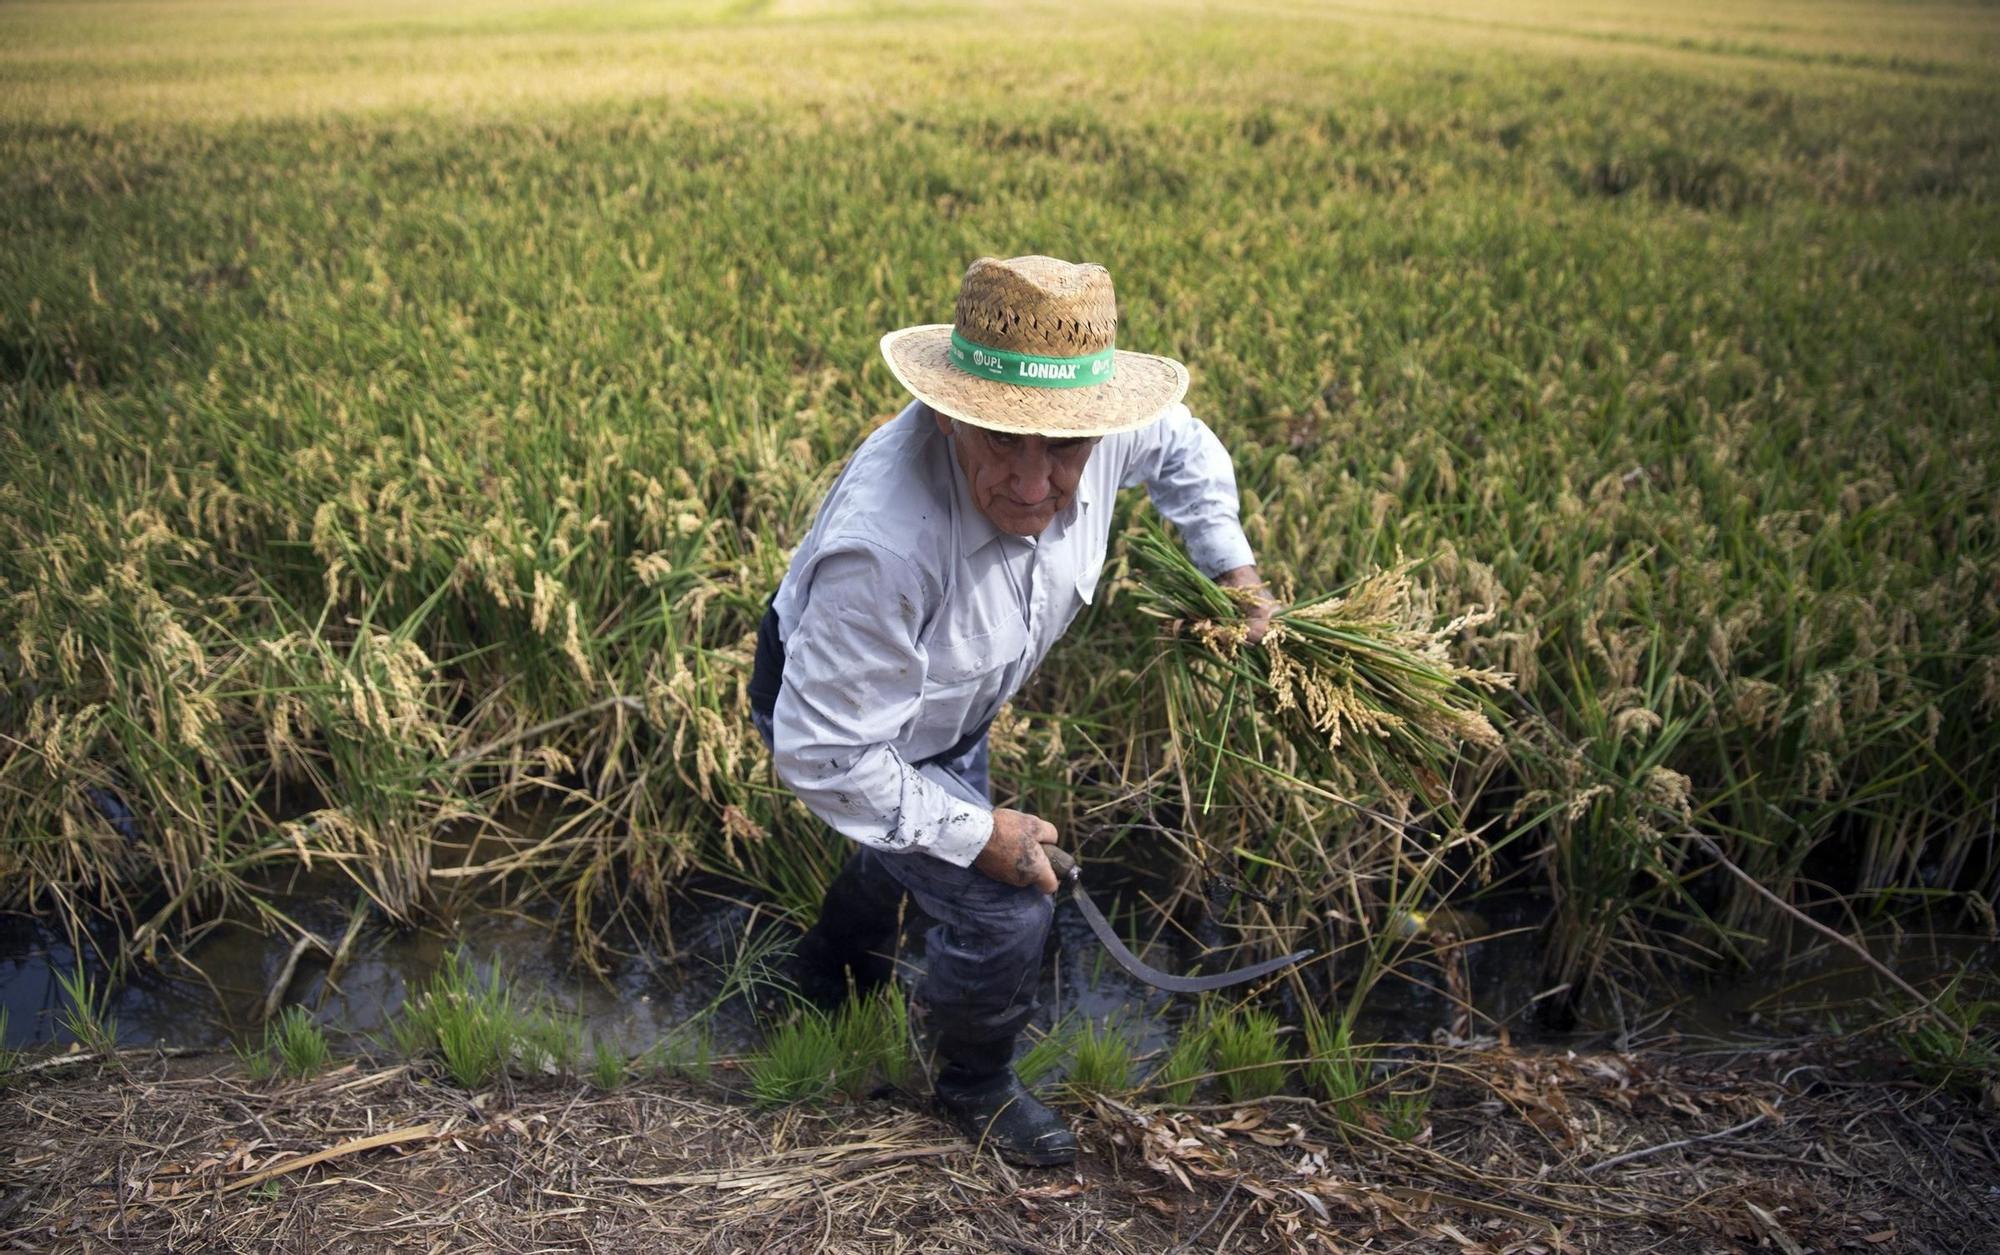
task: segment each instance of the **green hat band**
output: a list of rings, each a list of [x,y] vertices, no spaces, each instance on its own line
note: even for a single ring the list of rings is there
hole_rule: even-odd
[[[1073,357],[1042,356],[997,349],[977,344],[964,338],[954,328],[949,349],[949,361],[959,369],[977,377],[1019,385],[1049,388],[1072,388],[1092,386],[1110,381],[1113,377],[1115,348],[1107,348],[1098,353]]]

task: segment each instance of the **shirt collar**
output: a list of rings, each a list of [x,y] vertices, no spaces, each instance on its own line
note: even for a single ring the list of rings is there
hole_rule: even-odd
[[[1102,447],[1101,439],[1098,448],[1092,452],[1090,461],[1086,466],[1080,478],[1073,506],[1078,517],[1088,512],[1095,502],[1095,490],[1096,480],[1093,470]]]

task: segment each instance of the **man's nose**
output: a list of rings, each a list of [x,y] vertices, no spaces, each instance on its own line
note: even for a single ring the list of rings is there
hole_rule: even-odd
[[[1021,451],[1016,457],[1013,469],[1016,499],[1027,505],[1039,505],[1052,491],[1052,466],[1046,450],[1031,449]]]

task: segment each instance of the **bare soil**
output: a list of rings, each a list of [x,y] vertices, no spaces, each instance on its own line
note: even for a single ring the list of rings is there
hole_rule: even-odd
[[[249,1083],[230,1058],[141,1055],[34,1067],[0,1093],[0,1249],[79,1250],[927,1252],[1410,1251],[1473,1253],[1582,1251],[1989,1252],[2000,1249],[2000,1126],[1991,1101],[1940,1091],[1824,1049],[1774,1048],[1724,1055],[1536,1053],[1506,1048],[1438,1051],[1434,1101],[1422,1131],[1406,1142],[1299,1098],[1170,1110],[1098,1098],[1071,1106],[1085,1150],[1074,1169],[1018,1171],[974,1149],[909,1095],[888,1092],[836,1107],[760,1110],[713,1086],[663,1079],[602,1093],[580,1083],[540,1083],[473,1094],[402,1067],[349,1066],[307,1083]]]

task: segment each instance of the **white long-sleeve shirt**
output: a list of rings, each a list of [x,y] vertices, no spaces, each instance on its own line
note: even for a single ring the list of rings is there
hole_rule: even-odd
[[[894,852],[920,850],[959,866],[969,866],[992,835],[991,809],[945,771],[911,766],[951,748],[1020,689],[1095,591],[1108,546],[1115,491],[1145,483],[1159,512],[1180,528],[1190,559],[1214,576],[1254,561],[1238,519],[1238,498],[1230,456],[1209,428],[1178,403],[1145,428],[1105,437],[1091,454],[1071,505],[1033,540],[1000,533],[974,505],[957,460],[928,407],[915,402],[865,440],[829,491],[774,600],[786,662],[772,718],[776,774],[817,816],[854,841]]]

